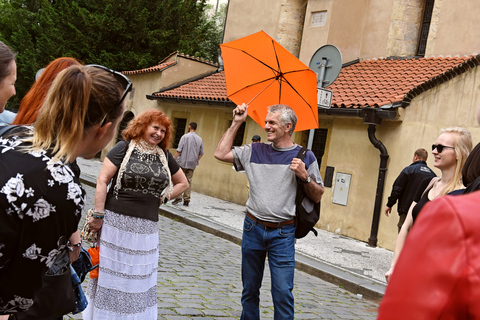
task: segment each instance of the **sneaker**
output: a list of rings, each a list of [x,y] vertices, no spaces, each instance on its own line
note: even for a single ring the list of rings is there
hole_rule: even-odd
[[[181,202],[183,200],[181,199],[176,199],[171,203],[174,205],[175,205]]]
[[[183,205],[188,207],[189,206],[189,202],[186,202],[184,201]]]

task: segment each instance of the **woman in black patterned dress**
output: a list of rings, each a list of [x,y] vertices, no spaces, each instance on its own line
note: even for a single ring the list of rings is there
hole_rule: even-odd
[[[92,231],[97,231],[101,226],[100,241],[100,258],[98,279],[90,279],[86,295],[90,304],[83,313],[84,319],[122,319],[135,320],[157,319],[157,277],[159,252],[158,215],[159,207],[163,202],[175,198],[188,188],[188,181],[172,155],[168,150],[172,129],[171,120],[161,111],[153,109],[144,112],[130,122],[123,133],[124,141],[119,142],[107,155],[98,177],[95,198],[95,216],[89,220]],[[107,185],[111,182],[112,186],[107,193]]]
[[[79,170],[74,164],[76,157],[92,158],[112,139],[125,108],[124,98],[131,87],[131,82],[123,75],[101,66],[72,66],[59,73],[49,92],[34,127],[14,127],[0,138],[0,314],[13,314],[12,318],[35,309],[45,317],[54,318],[68,312],[52,308],[56,301],[64,298],[60,292],[44,304],[38,303],[43,298],[36,294],[48,279],[53,279],[53,290],[58,290],[54,285],[61,275],[52,269],[60,256],[65,256],[68,246],[78,248],[77,244],[67,244],[68,237],[77,229],[85,199],[85,192],[79,181]],[[68,273],[70,283],[70,271],[69,266],[62,274]],[[29,315],[29,319],[37,318]]]

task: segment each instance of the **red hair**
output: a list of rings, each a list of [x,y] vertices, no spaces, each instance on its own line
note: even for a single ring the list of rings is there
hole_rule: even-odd
[[[70,66],[75,65],[82,65],[76,59],[67,57],[62,57],[56,59],[49,64],[42,73],[41,75],[21,101],[18,112],[12,124],[16,125],[31,124],[35,122],[42,106],[48,91],[53,81],[60,72]]]
[[[172,135],[172,123],[170,119],[161,111],[156,109],[150,109],[143,112],[138,116],[129,122],[126,128],[122,133],[122,137],[126,140],[138,139],[142,138],[148,126],[154,122],[164,126],[166,130],[164,138],[158,145],[165,151],[169,148],[170,144],[170,140]]]

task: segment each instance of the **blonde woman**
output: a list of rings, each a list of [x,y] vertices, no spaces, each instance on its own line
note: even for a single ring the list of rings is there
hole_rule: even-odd
[[[432,146],[432,153],[434,157],[434,166],[441,171],[441,177],[424,180],[419,186],[416,196],[409,209],[406,220],[399,233],[397,239],[394,254],[390,268],[385,275],[387,282],[388,282],[393,272],[396,263],[401,252],[407,236],[422,208],[426,203],[436,198],[460,189],[464,188],[462,181],[462,168],[472,148],[472,138],[470,133],[467,129],[460,127],[454,127],[443,129],[440,135],[436,141]]]
[[[113,138],[125,108],[124,98],[131,87],[131,81],[121,74],[101,66],[71,66],[59,74],[50,89],[34,127],[16,127],[0,137],[0,284],[0,314],[15,314],[15,319],[54,318],[75,310],[72,300],[66,298],[71,292],[65,284],[71,283],[67,252],[79,247],[80,243],[67,243],[68,238],[77,230],[85,200],[85,192],[79,181],[79,169],[75,162],[76,157],[91,158],[102,149]],[[45,287],[51,288],[51,296],[36,294]],[[54,269],[59,261],[61,269]]]

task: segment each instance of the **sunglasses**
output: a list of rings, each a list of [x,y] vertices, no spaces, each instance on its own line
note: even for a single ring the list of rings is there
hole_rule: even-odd
[[[443,148],[449,148],[454,149],[454,147],[441,145],[442,144],[433,144],[432,146],[432,150],[433,152],[436,148],[438,152],[439,153],[443,153],[441,152],[445,149]]]
[[[123,74],[114,70],[108,68],[104,66],[95,64],[90,64],[85,66],[97,68],[108,72],[112,74],[117,81],[121,84],[124,90],[124,91],[121,97],[111,110],[108,111],[103,120],[101,124],[101,128],[102,127],[106,124],[108,116],[122,103],[126,96],[128,92],[132,91],[132,83],[130,79],[129,79]]]

